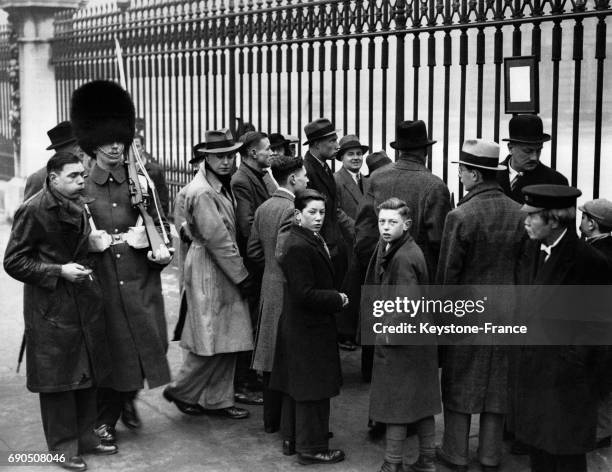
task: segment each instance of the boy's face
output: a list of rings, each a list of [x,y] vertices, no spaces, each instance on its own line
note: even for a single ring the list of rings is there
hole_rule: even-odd
[[[409,230],[412,221],[403,217],[398,210],[382,209],[379,214],[378,221],[379,231],[383,240],[388,243],[391,243],[399,239],[403,236],[404,232]]]

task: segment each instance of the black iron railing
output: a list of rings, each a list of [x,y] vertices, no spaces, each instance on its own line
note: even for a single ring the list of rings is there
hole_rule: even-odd
[[[449,162],[459,154],[460,144],[467,135],[497,140],[506,136],[507,120],[502,108],[502,63],[505,56],[534,55],[540,60],[541,115],[553,139],[543,158],[590,194],[599,195],[605,178],[612,178],[612,171],[601,162],[602,145],[612,145],[610,118],[611,81],[604,81],[609,0],[425,0],[227,1],[180,1],[133,0],[125,12],[111,6],[58,14],[53,53],[57,74],[59,119],[67,118],[70,93],[81,83],[96,78],[117,78],[112,40],[117,35],[123,47],[130,83],[139,116],[144,117],[147,149],[162,162],[174,187],[172,195],[189,177],[188,163],[191,145],[201,140],[205,129],[236,126],[236,117],[250,122],[263,131],[296,134],[301,140],[303,124],[319,116],[328,116],[343,133],[356,133],[374,150],[387,147],[393,139],[395,123],[402,119],[424,118],[431,137],[441,142],[432,148],[429,166],[456,190],[457,180]]]

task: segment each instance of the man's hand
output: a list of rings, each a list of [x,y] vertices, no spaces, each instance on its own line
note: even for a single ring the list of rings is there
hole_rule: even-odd
[[[153,254],[153,251],[148,251],[147,256],[149,261],[157,263],[161,265],[166,265],[172,260],[172,256],[174,252],[174,248],[169,248],[161,243],[159,247]]]
[[[342,306],[343,308],[347,306],[349,302],[349,299],[347,295],[343,293],[339,293],[341,297],[342,301]]]
[[[87,278],[91,279],[92,270],[80,264],[71,262],[72,263],[65,264],[61,266],[61,276],[72,283],[85,281]]]

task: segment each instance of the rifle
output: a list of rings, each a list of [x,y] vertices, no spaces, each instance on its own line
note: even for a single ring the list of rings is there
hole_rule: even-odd
[[[126,150],[125,163],[131,200],[132,205],[137,208],[143,221],[147,237],[151,248],[153,252],[161,246],[170,246],[170,241],[168,235],[162,220],[159,203],[154,184],[145,168],[144,163],[136,146],[132,143],[130,149]],[[120,84],[128,93],[127,83],[123,63],[121,48],[119,42],[115,36],[115,44],[116,56],[119,72]],[[161,235],[156,226],[153,219],[146,209],[145,202],[152,199],[160,223]],[[140,178],[143,177],[149,189],[151,189],[150,195],[144,191]]]

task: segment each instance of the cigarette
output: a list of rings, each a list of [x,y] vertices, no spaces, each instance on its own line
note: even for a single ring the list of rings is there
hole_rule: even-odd
[[[89,280],[93,282],[94,280],[92,275],[90,273],[88,276]]]

